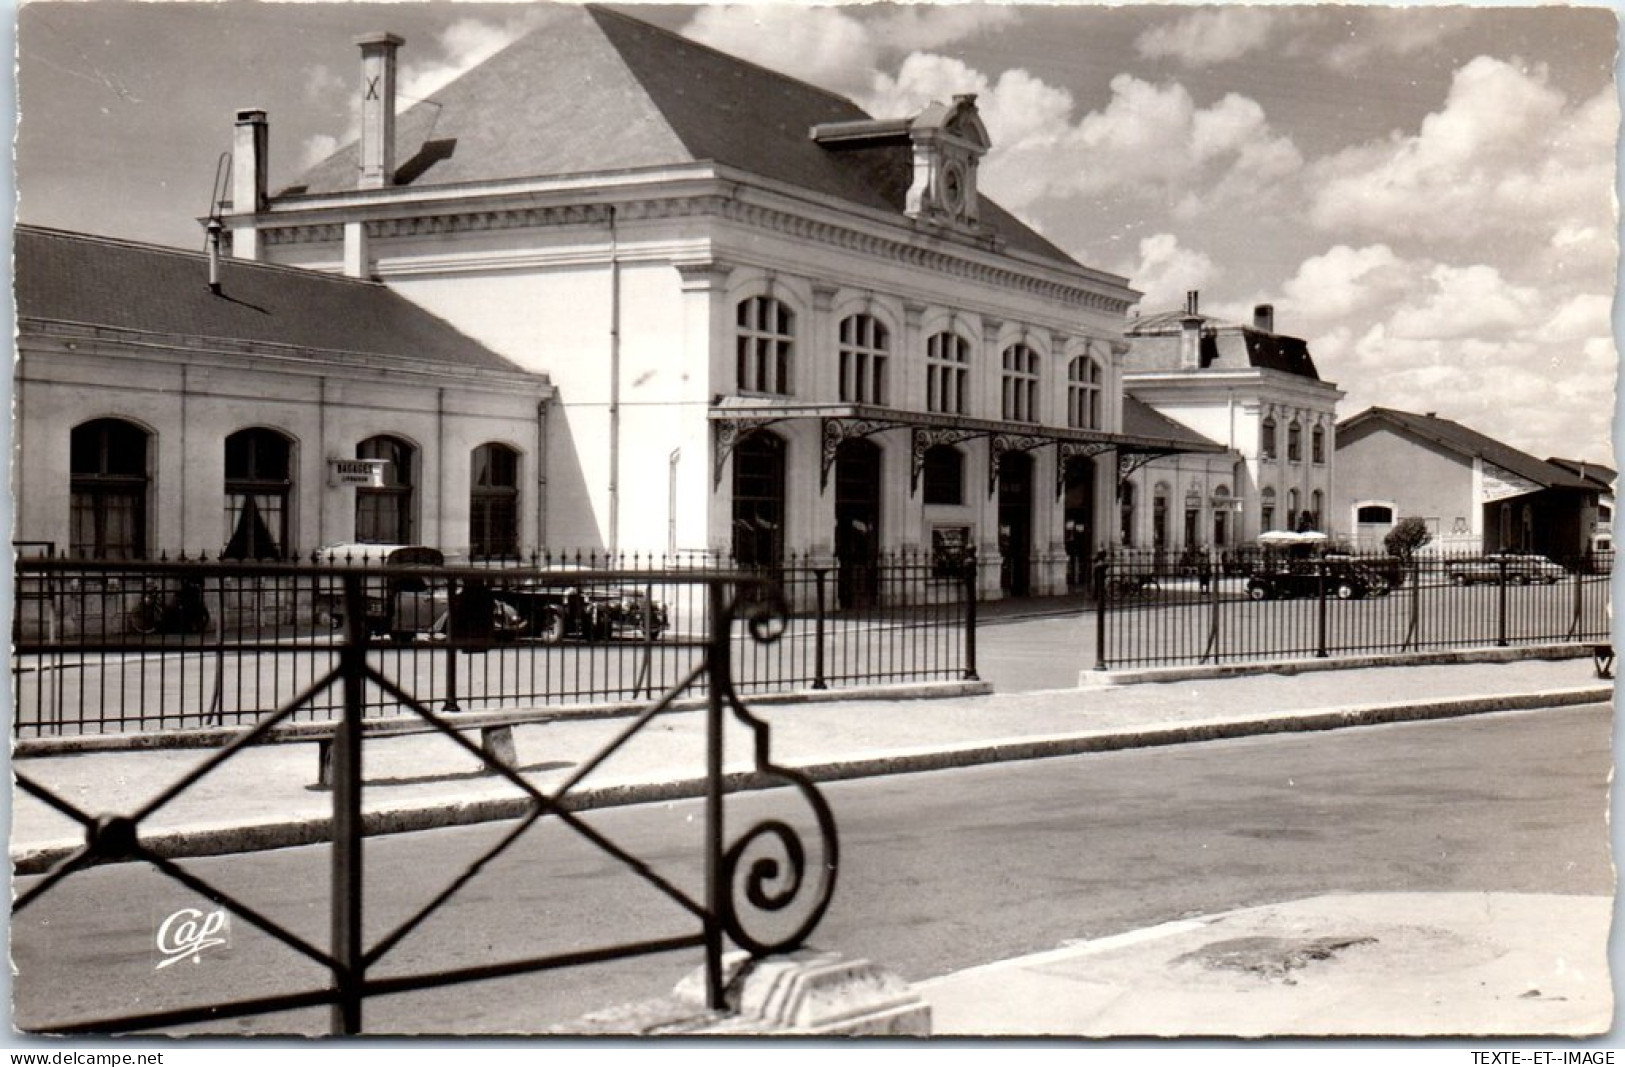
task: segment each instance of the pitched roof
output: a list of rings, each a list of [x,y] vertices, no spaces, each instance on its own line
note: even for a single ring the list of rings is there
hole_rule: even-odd
[[[398,115],[396,184],[417,187],[623,170],[710,161],[873,209],[901,214],[913,175],[909,147],[843,149],[821,147],[810,135],[814,125],[871,120],[865,112],[843,97],[698,44],[673,33],[601,7],[564,4],[548,13],[548,22]],[[360,146],[352,142],[309,170],[280,195],[345,192],[356,188]],[[1073,267],[1075,260],[983,196],[980,218],[1014,249]]]
[[[1546,462],[1570,472],[1593,483],[1597,486],[1611,492],[1618,473],[1613,469],[1598,463],[1582,460],[1576,460],[1557,457],[1547,457]]]
[[[207,255],[86,234],[21,225],[15,229],[13,279],[18,318],[208,339],[275,344],[320,352],[327,355],[368,354],[423,360],[465,368],[517,372],[522,369],[381,284],[304,270],[221,258],[219,295],[210,291]]]
[[[1212,452],[1227,451],[1223,446],[1179,422],[1165,415],[1128,392],[1123,393],[1122,432],[1128,435],[1165,439],[1175,443],[1197,446],[1199,451]]]
[[[1132,344],[1124,364],[1126,372],[1182,370],[1180,340],[1183,320],[1192,317],[1201,321],[1201,369],[1230,370],[1253,368],[1273,370],[1313,380],[1321,380],[1305,340],[1299,338],[1226,322],[1204,315],[1191,316],[1184,312],[1164,312],[1140,317],[1131,321],[1124,334]]]
[[[1547,488],[1596,490],[1597,485],[1585,478],[1453,421],[1430,414],[1421,415],[1383,407],[1371,407],[1339,423],[1336,429],[1339,448],[1363,434],[1366,427],[1385,423],[1413,436],[1430,442],[1460,455],[1476,458]]]

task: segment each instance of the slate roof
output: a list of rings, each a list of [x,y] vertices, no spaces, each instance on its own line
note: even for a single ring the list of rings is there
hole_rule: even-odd
[[[1199,446],[1199,451],[1214,452],[1227,451],[1223,446],[1179,422],[1163,414],[1131,393],[1125,392],[1123,396],[1122,433],[1129,435],[1167,439],[1175,443]]]
[[[397,186],[436,186],[711,162],[820,193],[866,208],[901,214],[913,172],[909,147],[844,149],[820,147],[809,134],[815,124],[869,120],[869,115],[843,97],[693,42],[666,30],[601,7],[562,5],[550,13],[548,22],[397,116]],[[360,146],[352,142],[315,166],[277,196],[338,193],[356,189]],[[1076,268],[1077,261],[983,196],[979,217],[1015,250]]]
[[[1597,490],[1595,483],[1555,464],[1546,462],[1451,420],[1432,415],[1421,415],[1383,407],[1371,407],[1337,424],[1337,436],[1340,447],[1384,423],[1403,432],[1464,456],[1477,458],[1547,488]]]
[[[20,224],[15,229],[13,279],[18,318],[196,338],[283,345],[332,355],[348,353],[402,357],[467,368],[523,373],[522,369],[381,284],[310,271],[221,257],[219,295],[208,288],[208,257],[202,253]]]
[[[1260,330],[1254,327],[1225,322],[1199,313],[1202,332],[1200,346],[1202,369],[1231,370],[1254,368],[1273,370],[1313,380],[1321,380],[1306,341],[1300,338]],[[1181,370],[1180,336],[1185,312],[1164,312],[1132,319],[1124,333],[1132,344],[1125,362],[1125,372]]]

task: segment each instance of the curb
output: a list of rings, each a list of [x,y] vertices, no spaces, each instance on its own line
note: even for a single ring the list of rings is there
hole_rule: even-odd
[[[1506,647],[1492,646],[1476,648],[1405,653],[1378,653],[1294,659],[1242,661],[1227,663],[1164,667],[1106,669],[1084,669],[1079,672],[1078,686],[1085,689],[1123,685],[1219,679],[1267,674],[1289,676],[1304,673],[1349,669],[1518,662],[1530,660],[1563,660],[1587,658],[1592,655],[1593,644],[1561,644]]]
[[[1494,712],[1612,702],[1613,686],[1589,686],[1544,692],[1446,699],[1421,703],[1401,702],[1269,715],[1237,720],[1211,720],[1130,730],[1105,730],[939,749],[910,751],[793,766],[788,768],[818,783],[1046,758],[1292,732],[1317,732],[1352,727],[1450,718]],[[330,840],[330,818],[316,817],[261,824],[188,828],[156,833],[140,840],[144,850],[167,859],[210,856],[323,843]],[[365,813],[361,822],[364,837],[515,819],[529,815],[533,801],[522,795],[476,801],[460,801]],[[561,809],[577,811],[704,797],[708,791],[706,778],[688,778],[665,782],[635,783],[584,790],[558,802]],[[41,875],[82,848],[80,843],[17,847],[11,854],[14,875]],[[786,778],[755,772],[725,774],[723,789],[731,793],[790,785]]]

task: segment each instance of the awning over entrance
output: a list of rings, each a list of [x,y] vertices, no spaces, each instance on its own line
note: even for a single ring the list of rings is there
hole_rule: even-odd
[[[739,441],[764,428],[786,421],[816,419],[822,422],[821,489],[825,489],[841,442],[899,428],[912,429],[911,493],[917,491],[927,451],[933,447],[986,437],[991,442],[988,481],[989,495],[996,490],[1002,457],[1011,453],[1026,452],[1053,445],[1058,449],[1057,496],[1064,492],[1066,467],[1071,459],[1116,451],[1120,467],[1127,462],[1135,466],[1157,457],[1185,453],[1223,453],[1227,449],[1168,420],[1156,427],[1158,433],[1117,433],[897,409],[865,404],[819,403],[723,396],[710,410],[715,448],[714,485],[720,486],[726,462]]]

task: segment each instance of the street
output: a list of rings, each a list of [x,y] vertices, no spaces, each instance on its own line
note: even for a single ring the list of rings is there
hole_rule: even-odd
[[[1482,891],[1606,894],[1613,888],[1606,823],[1611,709],[1595,705],[1304,735],[1274,736],[852,781],[823,787],[842,833],[842,866],[833,906],[813,937],[814,946],[875,960],[910,980],[1185,917],[1333,892]],[[121,864],[70,877],[13,921],[17,1026],[244,998],[322,984],[318,967],[236,918],[226,943],[169,967],[153,941],[163,922],[185,908],[209,908],[199,897],[144,868]],[[556,826],[538,827],[383,959],[375,974],[406,974],[695,932],[696,922],[599,853]],[[701,959],[688,952],[370,1001],[365,1014],[369,1032],[536,1032],[594,1009],[665,993]],[[369,943],[407,918],[509,827],[487,825],[368,841]],[[324,945],[328,930],[325,847],[185,862],[185,869],[242,897],[301,937]],[[691,894],[699,892],[700,805],[677,803],[593,812],[589,823]],[[209,1031],[238,1033],[323,1032],[327,1012],[224,1021]],[[727,818],[737,827],[785,807],[783,792],[730,799]]]

